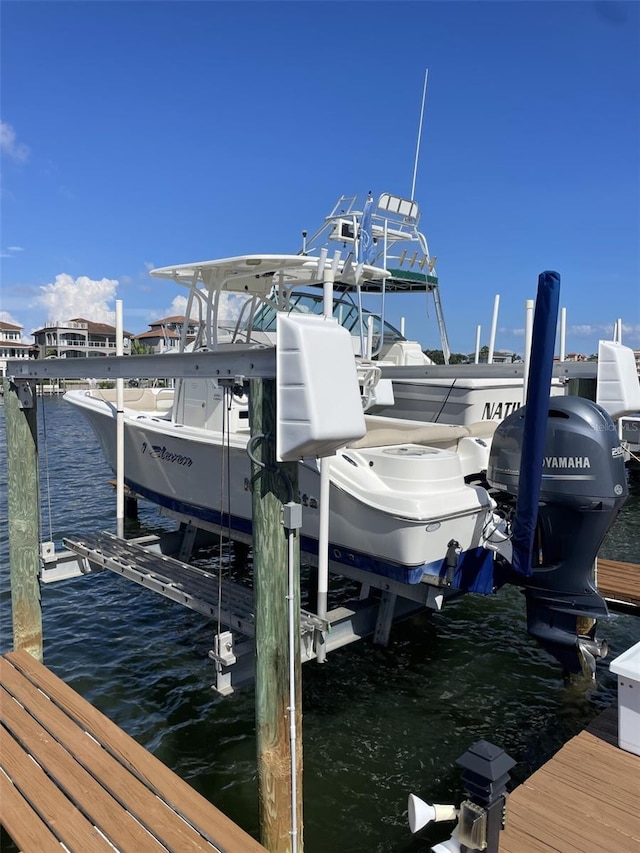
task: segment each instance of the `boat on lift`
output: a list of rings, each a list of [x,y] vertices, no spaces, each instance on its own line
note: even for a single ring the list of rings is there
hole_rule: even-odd
[[[330,458],[330,550],[333,567],[350,567],[410,584],[432,577],[436,584],[459,563],[468,564],[476,556],[486,559],[487,538],[495,535],[494,504],[487,490],[474,480],[488,467],[488,438],[495,425],[470,427],[373,418],[367,418],[367,433]],[[125,483],[132,492],[159,505],[166,514],[209,530],[221,530],[238,540],[248,542],[251,537],[250,461],[246,451],[250,435],[248,402],[242,386],[212,377],[178,379],[173,394],[167,389],[125,388],[124,427]],[[154,270],[153,276],[168,278],[189,289],[188,312],[196,308],[201,318],[199,337],[187,347],[193,350],[232,347],[236,341],[248,342],[252,338],[224,331],[218,320],[224,295],[245,295],[251,303],[269,307],[286,315],[300,288],[321,282],[326,269],[332,269],[337,289],[356,286],[356,267],[334,257],[250,255]],[[100,389],[67,392],[65,399],[78,407],[96,432],[108,463],[116,470],[115,391]],[[320,496],[319,461],[306,459],[299,467],[300,494],[305,509],[301,548],[312,557],[317,553]],[[368,281],[381,281],[388,271],[364,264],[360,274]],[[376,379],[368,363],[360,367],[361,387],[368,388]]]
[[[585,401],[559,403],[556,410],[550,411],[544,466],[596,468],[608,477],[609,502],[592,485],[592,474],[548,471],[547,514],[553,520],[544,531],[545,555],[554,565],[533,572],[536,586],[511,571],[511,540],[523,417],[521,409],[507,416],[503,432],[495,420],[469,424],[446,424],[365,414],[362,433],[344,442],[328,460],[329,503],[328,555],[331,570],[377,589],[393,589],[393,595],[423,602],[427,608],[440,609],[446,599],[468,591],[490,594],[507,581],[529,586],[530,620],[542,642],[566,664],[579,646],[599,653],[592,636],[580,645],[574,616],[607,613],[585,574],[626,495],[622,450],[605,411]],[[319,300],[305,300],[301,294],[323,291],[325,322],[337,328],[348,320],[341,294],[352,293],[355,307],[355,332],[340,364],[327,356],[327,371],[356,371],[364,408],[381,403],[389,391],[380,379],[381,365],[395,348],[405,360],[418,354],[405,340],[387,340],[381,313],[378,339],[362,305],[363,292],[385,293],[417,287],[435,294],[437,281],[416,281],[408,270],[376,265],[376,241],[383,240],[383,257],[392,260],[389,245],[410,233],[422,246],[426,267],[430,256],[417,231],[417,205],[384,195],[377,206],[393,214],[380,225],[373,216],[371,198],[358,215],[352,208],[328,218],[330,234],[348,242],[355,235],[345,258],[339,248],[330,255],[326,245],[313,255],[307,243],[298,255],[250,255],[165,267],[151,273],[188,289],[186,316],[199,320],[196,340],[187,343],[185,322],[181,349],[231,352],[241,344],[256,347],[278,346],[278,318],[318,311]],[[124,481],[133,494],[156,503],[163,513],[189,526],[219,532],[238,542],[251,543],[252,513],[249,404],[243,376],[179,377],[174,389],[127,388],[124,392]],[[583,584],[580,609],[567,618],[563,566],[572,559],[557,544],[557,517],[574,518],[561,507],[571,501],[576,527],[584,527],[584,499],[572,495],[579,485],[602,515],[592,545],[571,568],[569,597]],[[110,390],[69,391],[64,398],[80,410],[95,431],[108,464],[116,471],[116,393]],[[317,458],[303,458],[299,465],[299,499],[303,507],[300,546],[310,563],[318,559],[321,521],[321,464]],[[579,437],[589,451],[575,456],[570,444]],[[561,628],[553,629],[556,611],[566,614]],[[233,323],[229,321],[229,304],[240,300]],[[555,603],[549,605],[549,578]],[[365,255],[362,245],[374,247]]]

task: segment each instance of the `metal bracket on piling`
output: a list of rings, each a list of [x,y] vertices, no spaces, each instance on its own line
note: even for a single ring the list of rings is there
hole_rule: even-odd
[[[218,378],[218,385],[229,387],[234,395],[240,397],[248,392],[248,381],[245,375],[239,374],[232,377]]]
[[[14,379],[16,377],[10,377],[9,380],[16,390],[19,408],[23,410],[29,410],[34,408],[34,386],[27,380]]]

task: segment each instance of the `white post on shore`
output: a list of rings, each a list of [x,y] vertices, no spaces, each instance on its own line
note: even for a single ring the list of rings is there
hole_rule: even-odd
[[[560,314],[560,333],[559,356],[559,361],[563,363],[566,359],[566,307],[562,307]]]
[[[498,313],[500,298],[499,294],[494,297],[494,303],[492,320],[490,336],[488,358],[488,363],[492,365],[493,360],[497,327]]]
[[[617,324],[617,332],[616,339],[619,344],[622,344],[622,319],[618,317]]]
[[[481,332],[481,325],[477,325],[476,330],[475,354],[474,363],[477,364],[479,363],[480,350]]]
[[[116,378],[116,530],[118,538],[124,538],[124,382],[123,378]],[[116,356],[123,356],[123,300],[116,300]]]
[[[534,309],[534,300],[529,299],[525,301],[525,331],[524,352],[523,356],[524,360],[523,391],[523,405],[526,404],[531,353]]]

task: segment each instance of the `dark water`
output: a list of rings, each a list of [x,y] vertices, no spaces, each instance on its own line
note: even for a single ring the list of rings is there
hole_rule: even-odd
[[[379,649],[366,640],[331,654],[324,667],[311,663],[303,666],[304,830],[306,853],[421,853],[450,834],[446,823],[412,839],[406,821],[406,797],[411,790],[432,801],[459,802],[461,791],[455,760],[476,740],[483,737],[501,746],[518,762],[512,775],[518,782],[528,776],[615,697],[615,680],[604,661],[598,664],[596,687],[564,683],[557,665],[527,636],[521,594],[509,587],[492,598],[468,596],[448,606],[442,614],[418,617],[394,628],[389,648]],[[253,689],[222,699],[210,689],[212,670],[207,655],[216,626],[204,618],[106,572],[42,588],[46,663],[50,668],[253,835],[258,836],[258,816]],[[43,537],[58,541],[69,534],[115,528],[115,494],[107,482],[112,478],[92,433],[71,407],[57,399],[39,401],[40,454],[43,489]],[[640,562],[640,489],[637,483],[600,556]],[[616,614],[600,625],[599,636],[608,637],[612,658],[640,639],[640,618]],[[0,652],[11,648],[7,529],[4,522],[0,531]],[[6,519],[6,452],[3,417],[0,413],[0,515]],[[145,532],[172,525],[141,503],[140,524]],[[13,849],[5,837],[2,851]]]

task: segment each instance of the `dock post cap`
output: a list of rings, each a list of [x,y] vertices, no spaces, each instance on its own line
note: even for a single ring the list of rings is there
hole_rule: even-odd
[[[485,740],[481,740],[474,743],[461,757],[456,760],[456,764],[463,769],[463,779],[473,781],[474,776],[485,780],[491,784],[492,789],[496,783],[507,782],[509,771],[514,767],[516,762],[501,748]]]

